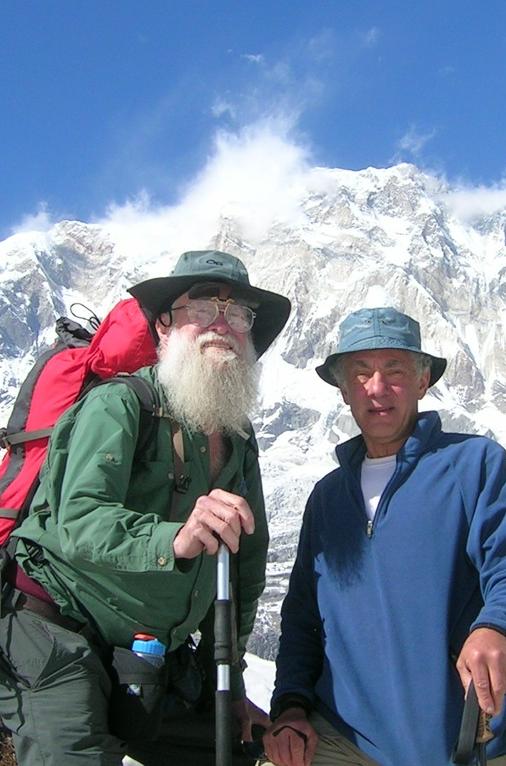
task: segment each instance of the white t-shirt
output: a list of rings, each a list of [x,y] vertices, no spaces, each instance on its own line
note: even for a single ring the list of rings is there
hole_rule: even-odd
[[[382,494],[396,467],[396,455],[379,458],[370,458],[366,455],[362,464],[361,475],[361,486],[366,510],[369,520],[373,519]]]

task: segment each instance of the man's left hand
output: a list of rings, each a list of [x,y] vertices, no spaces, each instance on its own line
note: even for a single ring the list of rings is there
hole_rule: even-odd
[[[471,680],[473,680],[477,695],[480,708],[489,715],[497,715],[501,711],[506,690],[506,637],[499,632],[489,628],[477,628],[469,636],[465,642],[457,661],[457,668],[466,693]]]
[[[268,715],[246,697],[240,700],[237,700],[232,703],[232,712],[234,716],[239,723],[241,728],[241,740],[247,742],[252,741],[252,727],[255,723],[266,729],[270,724],[270,720]]]

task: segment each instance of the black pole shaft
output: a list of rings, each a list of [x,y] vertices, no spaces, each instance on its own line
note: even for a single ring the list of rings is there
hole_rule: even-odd
[[[215,695],[216,733],[216,766],[232,766],[232,721],[230,699],[230,691],[217,690]]]

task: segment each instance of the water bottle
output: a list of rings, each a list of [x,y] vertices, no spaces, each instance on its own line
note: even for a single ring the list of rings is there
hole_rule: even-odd
[[[157,667],[163,666],[165,659],[166,646],[152,635],[139,633],[134,635],[134,639],[132,643],[131,650],[136,654]],[[128,693],[137,696],[143,696],[140,684],[130,684],[128,687]]]

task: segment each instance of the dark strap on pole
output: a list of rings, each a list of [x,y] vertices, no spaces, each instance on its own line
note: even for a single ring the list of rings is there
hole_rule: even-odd
[[[451,758],[455,764],[486,766],[487,761],[486,750],[486,743],[492,739],[493,735],[488,725],[489,717],[480,709],[476,692],[473,682],[471,681],[466,697],[458,739]]]

